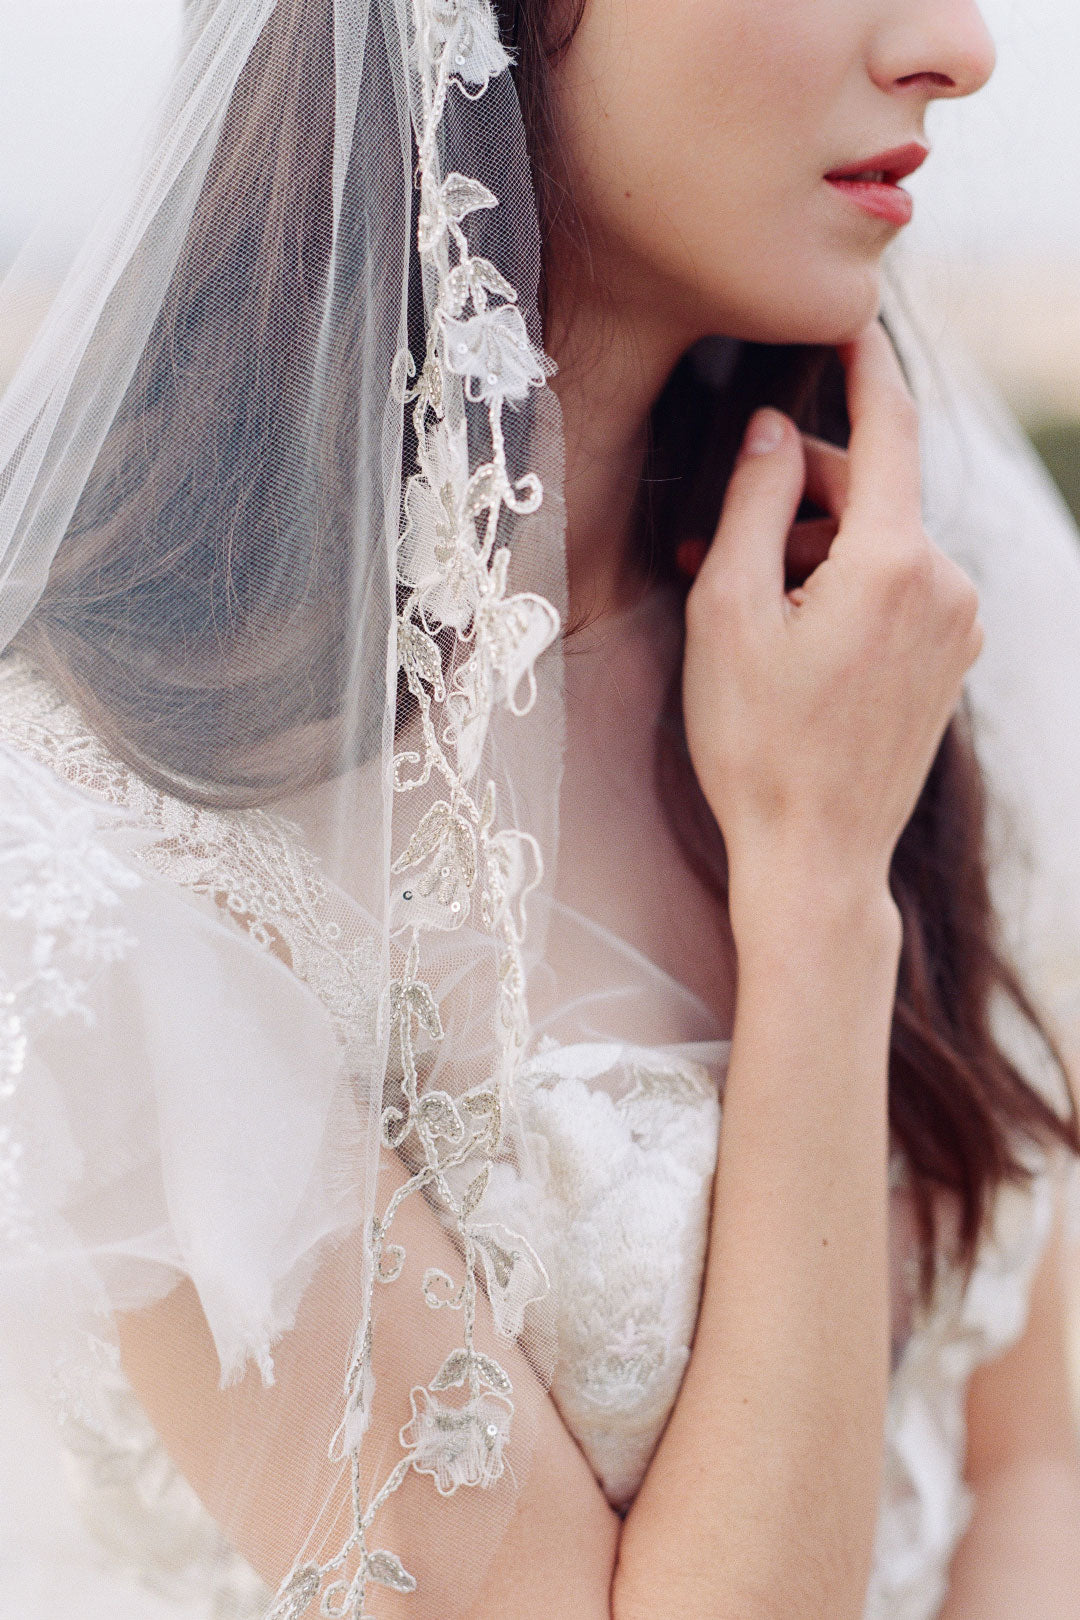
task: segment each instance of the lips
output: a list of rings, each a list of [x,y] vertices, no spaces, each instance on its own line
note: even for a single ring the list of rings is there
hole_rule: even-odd
[[[912,219],[914,205],[912,197],[898,185],[899,181],[919,168],[929,155],[928,149],[918,143],[911,143],[834,170],[824,176],[828,183],[867,213],[897,226],[906,225]]]
[[[929,149],[915,142],[874,155],[845,167],[838,167],[828,172],[825,177],[828,181],[862,179],[872,176],[880,183],[894,185],[918,169],[929,155]]]

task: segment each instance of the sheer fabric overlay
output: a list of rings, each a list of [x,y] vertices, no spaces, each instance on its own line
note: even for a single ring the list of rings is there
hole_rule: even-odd
[[[686,967],[696,916],[645,767],[681,644],[670,597],[659,591],[576,662],[566,654],[562,425],[537,313],[540,242],[512,61],[486,0],[205,0],[188,11],[182,56],[137,171],[95,231],[0,407],[0,1341],[11,1405],[0,1429],[0,1466],[22,1481],[4,1549],[18,1611],[140,1616],[457,1620],[476,1605],[522,1505],[586,1463],[615,1508],[631,1501],[678,1389],[696,1318],[727,1052],[725,1016]],[[975,693],[1001,805],[1000,902],[1063,1026],[1075,1010],[1080,885],[1070,831],[1080,793],[1075,536],[1013,430],[969,384],[934,377],[909,333],[902,345],[926,405],[928,521],[980,580],[993,643]],[[914,1306],[902,1176],[894,1184],[894,1383],[871,1615],[900,1620],[933,1616],[970,1505],[961,1482],[965,1380],[1020,1331],[1058,1167],[1039,1163],[1030,1193],[1004,1196],[974,1287],[921,1320]],[[1027,701],[1051,729],[1033,734]]]
[[[542,883],[560,746],[558,650],[538,678],[533,664],[558,635],[564,594],[558,415],[535,314],[539,248],[520,112],[488,5],[349,0],[313,5],[205,0],[187,18],[183,55],[137,184],[90,241],[6,399],[0,421],[4,642],[23,631],[54,571],[35,645],[59,648],[78,685],[120,715],[125,745],[153,765],[142,784],[89,737],[64,756],[67,778],[116,805],[115,850],[82,866],[90,821],[58,810],[57,834],[74,843],[61,868],[22,878],[9,921],[36,927],[47,894],[58,925],[25,948],[41,971],[11,983],[12,1107],[64,1085],[71,1055],[40,1076],[34,1066],[79,1018],[91,1030],[79,1070],[116,1076],[119,1111],[41,1166],[12,1127],[4,1169],[16,1318],[39,1289],[41,1331],[19,1344],[27,1369],[53,1383],[56,1299],[117,1353],[107,1312],[184,1299],[177,1276],[193,1286],[227,1393],[191,1444],[197,1488],[238,1534],[257,1473],[260,1529],[248,1556],[282,1583],[273,1614],[379,1612],[375,1593],[412,1594],[441,1534],[411,1499],[447,1497],[456,1548],[413,1608],[449,1617],[468,1605],[515,1498],[504,1460],[522,1370],[544,1388],[555,1344],[540,1302],[548,1283],[526,1238],[484,1219],[480,1205],[493,1162],[519,1152],[508,1087],[526,1037],[522,950],[526,897]],[[516,1484],[528,1477],[529,1412],[514,1423]],[[141,1109],[155,1111],[160,1165],[144,1162]],[[160,545],[160,560],[135,585],[143,543]],[[136,492],[138,534],[122,533],[125,498]],[[297,1434],[299,1389],[319,1413]],[[294,168],[266,175],[291,141]],[[516,1343],[532,1301],[528,1357]],[[56,741],[54,709],[34,733]],[[203,412],[218,387],[225,417]]]

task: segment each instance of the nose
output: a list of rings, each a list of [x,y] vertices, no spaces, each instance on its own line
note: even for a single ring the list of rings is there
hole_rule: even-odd
[[[884,90],[922,90],[928,98],[958,98],[974,94],[988,82],[996,65],[996,47],[976,0],[903,0],[903,4],[891,4],[889,21],[877,32],[871,65],[872,76]]]

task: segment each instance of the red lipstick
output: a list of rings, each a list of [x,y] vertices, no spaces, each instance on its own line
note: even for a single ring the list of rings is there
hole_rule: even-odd
[[[914,205],[912,197],[897,183],[919,168],[929,155],[929,149],[918,143],[913,142],[830,171],[825,177],[829,183],[868,213],[897,226],[907,225],[912,218]]]

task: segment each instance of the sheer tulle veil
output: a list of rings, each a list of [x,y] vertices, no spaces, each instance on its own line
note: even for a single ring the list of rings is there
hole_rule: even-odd
[[[23,725],[22,753],[0,749],[5,811],[0,819],[0,1322],[8,1370],[34,1411],[93,1451],[92,1436],[119,1420],[98,1373],[119,1364],[118,1316],[155,1306],[163,1344],[176,1332],[170,1301],[197,1299],[220,1374],[190,1448],[215,1518],[261,1577],[228,1612],[454,1620],[473,1604],[524,1490],[559,1342],[541,1235],[494,1218],[488,1190],[536,1154],[513,1084],[532,1031],[526,985],[545,953],[564,747],[562,628],[567,616],[562,423],[539,318],[540,234],[512,57],[487,0],[201,0],[187,9],[181,56],[150,131],[137,181],[112,202],[88,239],[0,407],[0,663],[45,669],[69,707],[43,697]],[[928,527],[980,584],[988,643],[970,682],[978,739],[998,807],[997,895],[1017,952],[1067,1044],[1080,1049],[1080,554],[1072,521],[1010,418],[959,360],[925,354],[894,270],[884,307],[923,408]],[[48,768],[60,759],[81,800],[57,801]],[[95,737],[64,731],[72,701]]]

